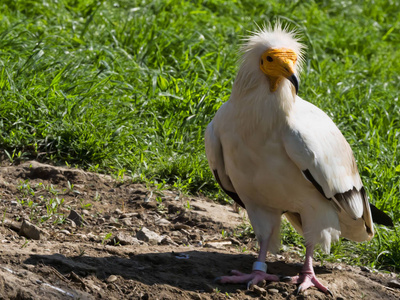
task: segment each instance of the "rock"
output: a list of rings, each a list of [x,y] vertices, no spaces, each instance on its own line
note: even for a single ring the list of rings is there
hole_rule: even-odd
[[[185,224],[177,223],[175,224],[174,225],[174,229],[177,230],[186,229],[190,229],[190,226],[189,226]]]
[[[112,243],[116,244],[118,243],[121,245],[136,245],[140,244],[138,239],[127,234],[122,233],[118,233],[111,238]]]
[[[272,294],[276,294],[280,292],[279,291],[278,289],[270,288],[272,289],[268,289],[268,293]]]
[[[110,283],[114,282],[118,279],[117,276],[113,275],[111,275],[105,280],[109,283]]]
[[[181,237],[182,235],[183,234],[179,231],[174,231],[170,232],[170,235],[176,237]]]
[[[169,236],[165,236],[161,241],[161,244],[166,245],[171,245],[178,246],[178,244],[172,240]]]
[[[19,203],[18,202],[13,200],[13,201],[10,202],[11,206],[19,206]]]
[[[117,210],[116,208],[114,212],[119,215],[122,215],[123,213],[118,207]]]
[[[86,216],[90,215],[90,212],[88,210],[84,209],[82,210],[82,214],[86,215]]]
[[[132,223],[130,219],[129,218],[125,218],[121,220],[121,223],[126,226],[130,226],[128,227],[132,226]]]
[[[136,213],[122,213],[120,217],[124,219],[125,218],[129,218],[136,217],[140,214]]]
[[[206,247],[220,249],[224,248],[224,247],[232,244],[231,241],[209,241],[205,243],[204,247]]]
[[[73,220],[67,219],[66,220],[66,224],[69,224],[71,228],[76,228],[76,224]]]
[[[48,235],[46,232],[36,226],[25,220],[24,220],[21,225],[21,227],[19,231],[19,235],[22,235],[28,238],[36,240],[40,240],[44,238]]]
[[[253,292],[258,296],[265,296],[267,293],[267,291],[263,288],[256,285],[254,285],[253,288]]]
[[[162,226],[168,226],[170,223],[171,222],[163,218],[159,218],[161,219],[157,219],[155,222],[155,225]]]
[[[70,235],[70,232],[69,231],[64,229],[65,230],[60,230],[60,233],[62,233],[66,235]]]
[[[395,288],[400,289],[400,282],[396,280],[392,280],[388,282],[388,286],[392,288]]]
[[[283,291],[285,292],[282,292],[282,297],[286,298],[287,296],[288,298],[289,294],[287,291]]]
[[[151,245],[156,245],[162,241],[163,237],[162,237],[156,233],[150,230],[145,227],[144,227],[139,231],[138,231],[136,236],[137,238],[138,239],[146,242],[150,244]]]
[[[69,216],[66,218],[69,219],[73,221],[74,221],[77,226],[85,225],[85,222],[81,215],[76,212],[75,210],[71,210]]]

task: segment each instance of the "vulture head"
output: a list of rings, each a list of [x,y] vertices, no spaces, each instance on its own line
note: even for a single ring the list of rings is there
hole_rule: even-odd
[[[297,95],[299,87],[299,75],[303,61],[303,51],[305,47],[299,40],[296,35],[296,31],[291,31],[277,23],[274,28],[271,25],[260,28],[257,32],[253,32],[245,41],[242,51],[243,55],[238,76],[244,79],[243,75],[248,78],[248,83],[259,83],[258,79],[263,78],[267,78],[270,92],[275,92],[283,80],[290,80]]]

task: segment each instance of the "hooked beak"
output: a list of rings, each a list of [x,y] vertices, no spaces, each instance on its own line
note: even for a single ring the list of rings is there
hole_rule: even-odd
[[[299,84],[297,76],[294,74],[293,74],[289,77],[286,78],[293,84],[294,88],[295,86],[296,95],[298,94]]]

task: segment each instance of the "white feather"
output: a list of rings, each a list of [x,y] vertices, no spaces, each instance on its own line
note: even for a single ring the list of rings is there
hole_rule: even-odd
[[[248,210],[249,217],[259,240],[270,240],[269,250],[276,250],[279,245],[279,235],[280,217],[283,211],[298,214],[301,221],[288,217],[305,237],[307,244],[321,244],[324,250],[329,251],[331,241],[337,240],[340,234],[356,240],[372,239],[373,232],[366,230],[366,223],[372,231],[372,222],[369,210],[361,196],[356,195],[344,204],[338,200],[336,205],[327,199],[354,188],[360,190],[362,186],[350,147],[338,129],[328,116],[315,106],[294,95],[289,80],[283,80],[275,92],[270,91],[268,79],[259,68],[259,57],[270,48],[291,48],[299,57],[295,72],[300,72],[304,46],[297,39],[294,32],[289,32],[279,26],[274,28],[265,28],[249,37],[242,50],[243,54],[240,68],[233,87],[231,97],[218,111],[206,131],[206,152],[210,168],[217,171],[223,188],[238,195]],[[326,198],[303,175],[303,170],[309,170],[324,191]]]

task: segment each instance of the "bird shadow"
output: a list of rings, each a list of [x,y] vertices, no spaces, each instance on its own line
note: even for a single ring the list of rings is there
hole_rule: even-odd
[[[38,266],[44,265],[50,266],[63,275],[68,276],[71,272],[83,278],[94,276],[103,281],[112,275],[120,276],[124,279],[138,281],[146,285],[165,284],[189,291],[198,292],[211,292],[214,288],[222,292],[233,293],[238,289],[245,290],[246,284],[228,284],[224,285],[214,282],[215,278],[222,275],[228,275],[231,269],[249,272],[254,261],[254,255],[248,254],[232,254],[216,252],[188,251],[183,253],[172,252],[160,253],[132,254],[128,257],[112,256],[101,257],[83,256],[65,256],[61,254],[43,255],[32,255],[23,263]],[[268,262],[268,273],[279,275],[293,276],[298,274],[301,269],[302,265],[278,261]],[[315,274],[332,273],[324,267],[315,267]]]

